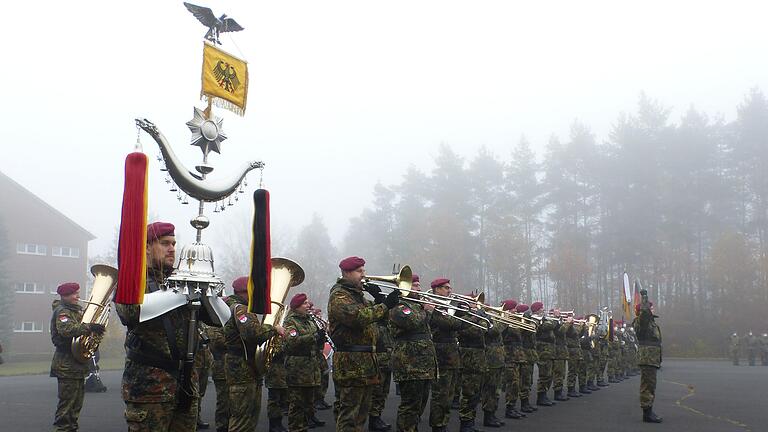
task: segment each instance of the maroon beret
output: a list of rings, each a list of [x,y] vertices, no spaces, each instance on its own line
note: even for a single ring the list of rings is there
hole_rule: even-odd
[[[450,280],[446,278],[439,278],[434,280],[433,280],[430,285],[432,289],[439,287],[446,284],[450,283]]]
[[[365,265],[365,260],[362,258],[353,256],[343,259],[339,264],[339,268],[343,271],[348,271],[346,272],[352,271],[356,269]]]
[[[80,289],[79,283],[74,282],[68,282],[62,284],[57,287],[57,293],[62,296],[70,295],[74,293]]]
[[[304,293],[298,293],[291,298],[290,303],[290,309],[295,309],[301,306],[307,299],[307,295]]]
[[[412,282],[415,283],[419,282],[420,284],[420,279],[418,274],[412,274]]]
[[[160,238],[164,236],[175,236],[174,232],[175,228],[173,224],[165,222],[155,222],[147,225],[147,242],[149,243]]]
[[[525,312],[529,309],[528,305],[524,304],[521,303],[516,306],[515,310],[517,313],[521,313]]]
[[[642,303],[637,303],[635,306],[635,313],[638,314],[639,314],[642,306]],[[653,303],[651,302],[649,302],[649,307],[653,306]]]
[[[532,303],[532,305],[530,307],[531,311],[535,313],[542,309],[543,309],[543,303],[539,301]]]
[[[580,321],[585,319],[585,317],[580,315],[581,316],[578,316],[574,317],[574,320],[578,320]]]
[[[234,288],[234,293],[242,293],[247,292],[247,290],[249,278],[248,276],[241,276],[233,281],[232,286],[233,290]]]
[[[517,301],[512,299],[509,299],[502,302],[502,304],[503,310],[507,311],[510,310],[514,310],[517,305]]]

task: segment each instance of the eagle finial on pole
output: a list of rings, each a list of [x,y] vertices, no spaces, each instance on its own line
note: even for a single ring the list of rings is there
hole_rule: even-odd
[[[209,29],[204,38],[216,44],[221,45],[219,38],[220,33],[239,31],[244,30],[233,18],[229,18],[226,14],[222,14],[219,18],[215,16],[210,8],[196,5],[190,3],[184,2],[185,7],[205,26]]]

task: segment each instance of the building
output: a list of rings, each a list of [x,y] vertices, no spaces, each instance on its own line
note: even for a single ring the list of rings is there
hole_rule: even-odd
[[[3,226],[7,243],[4,280],[9,283],[13,298],[12,316],[13,328],[4,354],[12,358],[24,358],[49,357],[53,350],[50,338],[51,303],[57,298],[56,289],[61,282],[76,281],[83,287],[80,296],[87,300],[85,289],[88,279],[88,242],[96,237],[0,171],[0,194],[3,198],[3,204],[0,208],[0,222]]]

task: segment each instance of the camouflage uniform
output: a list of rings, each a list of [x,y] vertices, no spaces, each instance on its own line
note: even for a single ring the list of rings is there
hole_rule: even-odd
[[[763,334],[760,340],[761,342],[761,364],[764,366],[768,366],[768,334]]]
[[[330,369],[328,362],[323,353],[323,347],[318,347],[317,350],[318,368],[321,374],[321,383],[315,390],[315,394],[314,399],[315,403],[320,403],[325,404],[325,396],[327,392],[329,386],[330,376]]]
[[[566,378],[566,366],[569,355],[569,350],[566,341],[566,336],[565,334],[570,325],[562,324],[557,324],[554,331],[555,339],[555,353],[553,359],[553,367],[552,371],[553,375],[553,387],[556,400],[565,400],[562,394]]]
[[[553,376],[552,377],[555,354],[555,340],[554,331],[557,324],[552,320],[546,319],[537,327],[536,342],[536,349],[538,353],[538,361],[539,375],[537,385],[537,392],[540,398],[542,394],[546,395],[552,384]]]
[[[462,423],[474,424],[477,406],[480,402],[484,375],[487,369],[487,361],[485,353],[485,336],[486,330],[469,325],[458,332],[459,350],[461,358],[461,399],[459,411],[459,418]],[[476,323],[480,323],[480,319],[474,316],[465,316],[465,318]]]
[[[486,347],[485,350],[487,369],[483,379],[482,400],[482,408],[485,413],[495,413],[497,409],[501,390],[502,378],[504,376],[505,362],[505,351],[502,339],[502,332],[505,326],[497,325],[489,329],[485,336]]]
[[[604,383],[604,378],[609,361],[610,357],[610,346],[607,337],[598,337],[599,354],[596,375],[599,383]]]
[[[262,377],[252,359],[257,347],[277,334],[272,326],[261,324],[256,314],[247,312],[247,300],[237,294],[229,297],[231,317],[224,326],[224,333],[227,350],[225,357],[225,372],[229,393],[229,404],[230,414],[228,428],[228,432],[255,431],[257,426],[261,407]]]
[[[394,380],[399,384],[401,400],[397,413],[397,430],[401,432],[416,432],[421,417],[429,397],[430,384],[437,376],[437,362],[435,348],[431,338],[430,327],[430,314],[418,303],[410,301],[406,298],[400,298],[400,304],[390,310],[389,315],[389,325],[394,344],[392,355],[392,370],[394,374]]]
[[[52,305],[53,312],[50,324],[52,342],[55,347],[55,352],[51,363],[50,376],[57,378],[58,386],[58,403],[54,423],[54,431],[77,431],[79,414],[82,408],[84,396],[84,380],[88,372],[88,366],[76,360],[71,352],[71,346],[73,339],[90,333],[88,325],[81,323],[83,311],[79,304],[70,304],[55,300]]]
[[[201,404],[207,390],[208,381],[213,364],[213,358],[209,348],[207,336],[207,326],[201,323],[201,329],[205,334],[205,339],[201,339],[199,349],[202,354],[202,361],[197,366],[199,395],[198,400],[198,420],[200,422]]]
[[[371,408],[369,414],[370,417],[380,417],[384,409],[387,398],[389,394],[392,380],[391,355],[393,347],[392,337],[385,321],[377,322],[377,331],[376,356],[381,378],[381,384],[374,387],[372,395]]]
[[[660,329],[656,323],[653,315],[649,308],[640,308],[640,314],[634,320],[632,325],[638,338],[639,347],[638,356],[638,364],[641,369],[640,400],[640,404],[643,409],[651,408],[655,399],[656,377],[658,368],[660,368],[662,360],[662,339]]]
[[[734,365],[739,365],[740,349],[740,341],[738,335],[734,334],[730,338],[730,356]]]
[[[287,412],[289,407],[288,396],[288,387],[286,377],[284,342],[282,338],[275,338],[273,342],[274,348],[274,354],[271,360],[270,366],[265,374],[265,385],[268,389],[267,406],[267,410],[268,418],[276,422],[282,423],[282,416]]]
[[[457,332],[469,325],[461,321],[436,311],[431,314],[430,321],[430,326],[438,364],[438,376],[432,386],[432,393],[430,403],[430,425],[433,429],[443,429],[447,427],[450,416],[450,410],[458,381],[459,371],[461,363],[457,339]]]
[[[750,366],[755,366],[755,359],[757,354],[758,348],[758,339],[751,333],[746,336],[746,343],[748,362]]]
[[[590,347],[591,361],[588,370],[588,381],[592,384],[593,388],[599,387],[598,383],[602,383],[603,379],[601,374],[599,373],[599,369],[601,362],[601,350],[600,339],[594,334],[590,339]]]
[[[508,327],[502,332],[502,337],[505,354],[505,363],[504,380],[506,388],[505,403],[507,410],[514,409],[521,392],[521,371],[528,359],[522,340],[521,330],[510,327]]]
[[[534,365],[539,361],[539,355],[536,346],[536,334],[531,332],[521,332],[523,347],[526,353],[527,360],[525,364],[521,364],[520,379],[520,391],[521,407],[528,406],[528,402],[533,382]]]
[[[139,322],[140,309],[141,305],[116,304],[116,312],[128,330],[125,343],[127,354],[122,380],[122,397],[126,404],[125,416],[129,432],[149,431],[188,431],[196,429],[197,415],[198,383],[197,367],[193,368],[191,376],[192,400],[190,408],[182,411],[177,408],[179,387],[178,377],[187,341],[186,336],[190,314],[188,307],[177,308],[160,316],[143,322]],[[164,275],[152,269],[148,269],[145,293],[155,292],[160,288]],[[198,367],[204,359],[202,353],[199,349],[195,356],[195,363]]]
[[[333,378],[338,395],[337,402],[338,412],[336,428],[338,432],[361,432],[370,409],[373,388],[381,382],[375,353],[377,332],[375,323],[387,317],[388,307],[384,304],[373,304],[364,298],[362,289],[341,277],[330,291],[328,310],[330,334],[335,343],[336,349],[333,355]]]
[[[583,330],[583,325],[566,324],[565,327],[566,344],[568,351],[568,369],[567,384],[568,390],[572,393],[576,391],[576,384],[578,379],[580,385],[584,385],[586,380],[579,380],[579,372],[582,368],[582,363],[584,362],[584,358],[579,339]]]
[[[288,429],[292,432],[304,432],[308,430],[308,419],[314,416],[314,397],[316,388],[320,386],[321,380],[321,372],[318,363],[318,354],[317,346],[325,342],[318,342],[318,329],[312,318],[307,314],[301,314],[290,311],[284,321],[286,336],[284,349],[286,378],[289,404],[288,415]]]
[[[578,341],[582,358],[578,363],[578,370],[577,370],[579,385],[578,389],[580,393],[590,394],[594,387],[590,388],[593,377],[591,369],[593,369],[593,351],[591,346],[592,340],[588,334],[587,327],[585,324],[578,333]]]
[[[229,396],[228,387],[226,381],[225,367],[224,363],[226,351],[226,342],[222,328],[210,326],[207,329],[207,335],[209,339],[209,348],[213,357],[212,370],[212,376],[216,392],[216,400],[215,423],[217,432],[226,432],[228,429],[229,415]]]

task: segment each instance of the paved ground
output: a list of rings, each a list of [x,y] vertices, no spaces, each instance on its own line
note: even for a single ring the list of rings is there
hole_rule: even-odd
[[[732,366],[724,361],[697,361],[667,360],[661,373],[657,393],[656,411],[666,419],[662,425],[642,424],[638,402],[639,377],[635,377],[588,396],[561,403],[552,408],[541,407],[538,412],[523,420],[509,420],[503,431],[530,429],[543,432],[574,431],[692,431],[699,432],[722,431],[768,431],[768,413],[765,408],[768,397],[768,367]],[[56,402],[56,381],[46,376],[0,377],[0,431],[49,431]],[[126,430],[122,415],[124,406],[119,395],[120,372],[112,371],[101,374],[110,391],[101,394],[87,393],[80,422],[81,432]],[[212,422],[215,392],[211,384],[204,400],[203,417]],[[384,418],[394,424],[396,404],[399,400],[393,389]],[[455,411],[450,430],[458,432],[458,421]],[[331,416],[330,411],[321,411],[319,417],[328,421]],[[260,430],[266,431],[265,417],[262,411]],[[327,426],[317,431],[333,431],[333,422]],[[429,431],[426,419],[421,424],[421,431]]]

